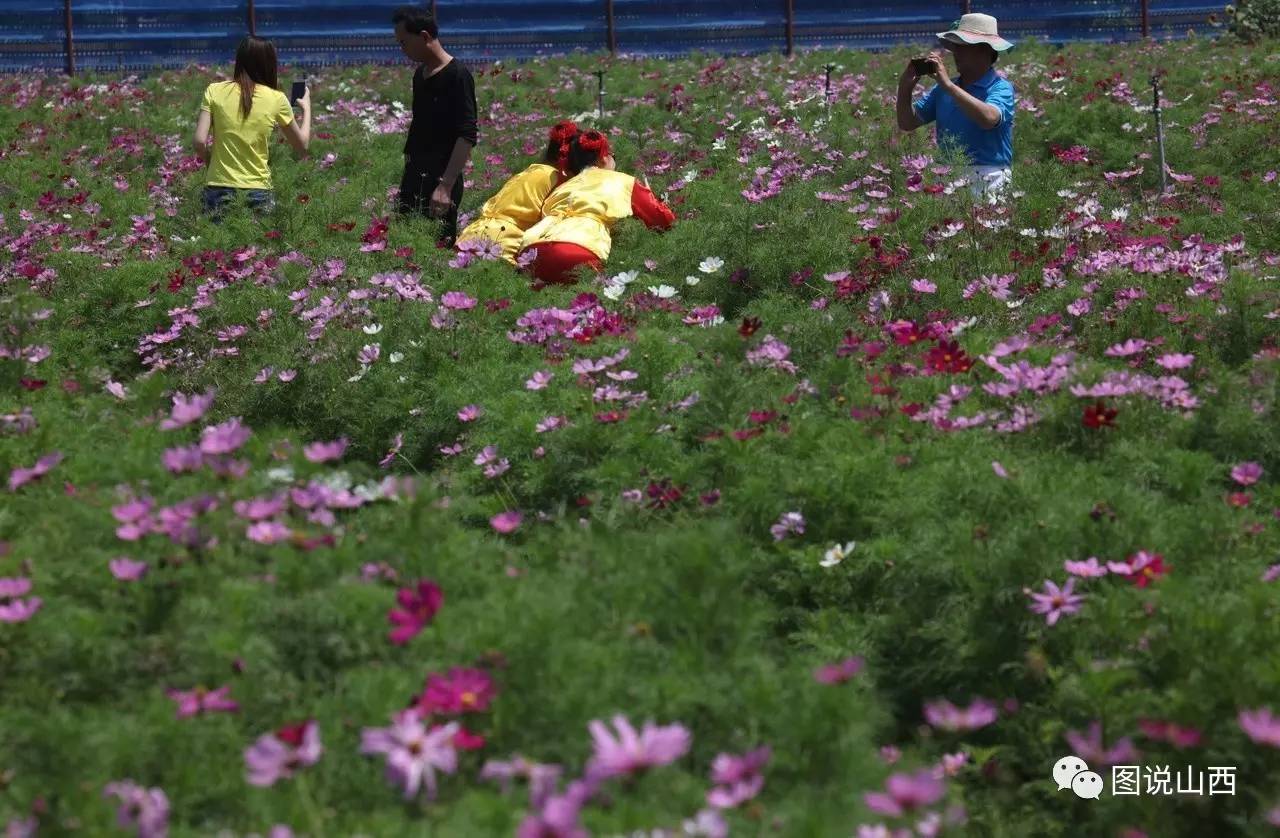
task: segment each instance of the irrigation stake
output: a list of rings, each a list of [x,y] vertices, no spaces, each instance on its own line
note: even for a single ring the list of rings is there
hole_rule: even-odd
[[[1153,90],[1153,106],[1159,156],[1161,191],[1161,195],[1168,190],[1168,181],[1160,98],[1159,77],[1158,73],[1154,73],[1149,80]]]

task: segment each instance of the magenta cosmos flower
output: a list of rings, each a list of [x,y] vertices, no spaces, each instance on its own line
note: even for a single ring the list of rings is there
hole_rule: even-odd
[[[336,440],[327,442],[319,441],[304,445],[303,452],[306,459],[313,463],[320,463],[340,459],[343,455],[348,446],[348,440],[345,436]]]
[[[1075,578],[1071,578],[1060,588],[1050,580],[1045,580],[1042,593],[1028,592],[1033,601],[1030,609],[1035,613],[1046,615],[1046,625],[1053,626],[1063,614],[1070,614],[1078,612],[1085,597],[1074,593]]]
[[[212,404],[216,391],[211,389],[203,394],[186,395],[180,392],[174,394],[172,398],[173,404],[171,415],[160,423],[161,430],[171,430],[184,427],[200,419],[207,411]]]
[[[892,774],[886,782],[886,792],[874,792],[864,794],[864,801],[871,810],[883,816],[896,817],[919,808],[930,805],[941,799],[945,792],[945,784],[927,768],[911,775],[903,774]]]
[[[397,593],[397,601],[400,607],[389,610],[388,621],[395,627],[389,633],[389,640],[396,645],[403,645],[419,633],[433,620],[443,603],[443,592],[435,582],[430,580],[418,581],[413,588],[400,589]]]
[[[30,592],[32,585],[30,579],[23,577],[16,578],[0,578],[0,623],[18,623],[27,621],[39,611],[42,605],[42,600],[39,596],[26,599],[18,599]]]
[[[148,567],[146,562],[134,560],[127,557],[121,557],[109,561],[109,569],[113,577],[120,581],[136,581],[140,579],[146,574]]]
[[[252,431],[244,425],[239,417],[233,417],[225,422],[217,425],[208,426],[203,429],[199,446],[201,453],[207,455],[220,455],[232,453],[241,447],[252,435]]]
[[[428,678],[418,706],[424,713],[456,714],[485,711],[496,694],[494,683],[487,673],[478,669],[454,667],[445,675],[432,673]]]
[[[228,685],[207,692],[202,686],[188,691],[172,689],[167,690],[166,695],[177,703],[176,719],[189,718],[203,713],[226,712],[236,712],[240,705],[229,697],[230,686]]]
[[[649,720],[638,733],[625,717],[619,714],[612,719],[616,734],[610,731],[600,720],[594,720],[588,725],[594,744],[594,754],[589,762],[586,775],[599,781],[616,776],[632,774],[653,767],[669,764],[685,754],[690,747],[691,737],[689,731],[680,724],[658,726]]]
[[[1064,736],[1074,755],[1078,756],[1092,767],[1103,766],[1135,764],[1141,756],[1128,737],[1121,737],[1110,749],[1106,748],[1103,739],[1101,722],[1094,720],[1089,726],[1086,735],[1074,730],[1067,731]]]
[[[32,467],[16,467],[10,472],[8,484],[10,491],[16,491],[24,485],[45,475],[63,460],[64,456],[61,452],[54,451],[38,459]]]
[[[852,679],[863,669],[865,662],[862,656],[853,656],[839,662],[825,665],[816,669],[813,674],[814,680],[820,683],[830,685],[840,684]]]
[[[1269,708],[1264,707],[1253,710],[1241,710],[1238,716],[1238,722],[1241,728],[1252,741],[1280,749],[1280,717],[1274,716]]]
[[[448,291],[443,294],[441,298],[441,304],[449,309],[458,310],[468,310],[475,307],[477,300],[463,292],[457,291]]]
[[[108,783],[104,788],[104,797],[116,796],[121,803],[117,812],[117,824],[122,829],[136,829],[138,838],[164,838],[168,835],[169,803],[163,790],[159,788],[146,789],[130,780]]]
[[[1257,483],[1263,473],[1263,469],[1257,462],[1244,462],[1232,467],[1231,474],[1232,479],[1241,486],[1248,486]]]
[[[976,699],[969,707],[961,709],[945,699],[929,703],[924,706],[924,715],[927,722],[935,728],[952,732],[976,730],[993,723],[997,717],[997,710],[994,704],[984,699]]]
[[[411,799],[424,789],[428,799],[434,799],[437,791],[436,770],[452,775],[457,768],[457,753],[451,741],[460,728],[455,722],[428,730],[416,709],[409,709],[397,714],[388,728],[369,728],[362,731],[361,752],[366,755],[385,754],[388,781],[402,789],[406,799]]]
[[[764,784],[762,770],[772,754],[769,746],[763,746],[739,756],[723,753],[716,757],[712,765],[711,780],[717,785],[709,791],[706,798],[709,805],[718,808],[734,808],[758,795]]]
[[[262,736],[244,752],[247,769],[247,780],[252,786],[269,787],[279,780],[292,777],[298,769],[315,764],[319,759],[323,750],[320,742],[318,726],[312,719],[296,725],[287,726],[276,731]]]
[[[517,510],[508,510],[491,517],[490,522],[492,528],[497,532],[501,534],[508,534],[516,530],[522,522],[523,518],[522,514]]]

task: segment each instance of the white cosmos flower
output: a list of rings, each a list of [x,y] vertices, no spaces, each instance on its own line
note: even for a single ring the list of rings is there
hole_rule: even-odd
[[[266,473],[269,480],[285,483],[293,482],[294,477],[294,472],[288,465],[269,469]]]
[[[686,285],[691,286],[696,286],[700,281],[700,277],[694,275],[686,276],[685,281]]]
[[[369,368],[366,366],[362,366],[358,372],[352,376],[347,379],[347,381],[352,383],[357,382],[362,379],[365,373]]]
[[[605,297],[611,300],[616,301],[620,299],[624,293],[626,288],[625,284],[610,281],[605,284],[602,292]]]
[[[368,335],[373,335],[378,333],[383,329],[382,324],[374,323],[362,327],[363,332]]]
[[[619,284],[624,286],[635,281],[639,275],[639,270],[631,270],[622,272],[610,278],[610,282]]]
[[[677,290],[673,287],[665,284],[661,284],[657,286],[649,286],[647,290],[652,294],[662,299],[668,299],[676,296]]]
[[[1111,219],[1117,221],[1123,221],[1127,219],[1129,215],[1129,209],[1122,207],[1111,210]]]
[[[842,545],[838,543],[825,551],[823,559],[818,563],[825,568],[832,567],[840,563],[852,553],[856,546],[856,542],[852,541]]]
[[[963,321],[962,321],[953,329],[951,333],[953,337],[960,334],[969,328],[977,324],[977,317],[971,317]]]
[[[403,360],[404,356],[403,353],[397,352],[391,352],[388,357],[389,362],[393,364],[398,363]]]
[[[709,274],[713,274],[723,267],[724,261],[720,258],[715,256],[711,256],[704,259],[699,265],[699,269],[702,273]]]

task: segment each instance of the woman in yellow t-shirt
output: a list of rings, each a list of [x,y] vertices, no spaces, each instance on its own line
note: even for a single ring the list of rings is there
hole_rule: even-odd
[[[475,250],[490,241],[500,249],[502,258],[513,265],[525,231],[542,218],[542,206],[549,193],[567,178],[565,172],[570,144],[578,132],[576,124],[568,120],[557,123],[550,131],[547,146],[541,161],[533,163],[507,181],[499,191],[485,202],[476,218],[459,235],[456,246],[459,251]]]
[[[277,51],[269,40],[247,35],[238,46],[232,80],[209,84],[203,95],[195,133],[196,152],[208,168],[203,196],[204,209],[218,218],[224,206],[236,196],[242,196],[255,211],[274,209],[274,196],[269,165],[269,139],[274,128],[279,124],[286,139],[300,157],[306,154],[311,134],[311,105],[309,88],[298,102],[302,110],[302,125],[296,122],[288,97],[278,89]],[[209,140],[211,127],[215,138]]]

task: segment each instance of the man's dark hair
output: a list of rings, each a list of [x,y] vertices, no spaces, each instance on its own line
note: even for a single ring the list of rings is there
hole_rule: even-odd
[[[418,34],[425,32],[433,39],[438,38],[438,26],[435,17],[429,9],[415,6],[401,6],[394,11],[391,19],[393,26],[403,24],[407,33]]]

